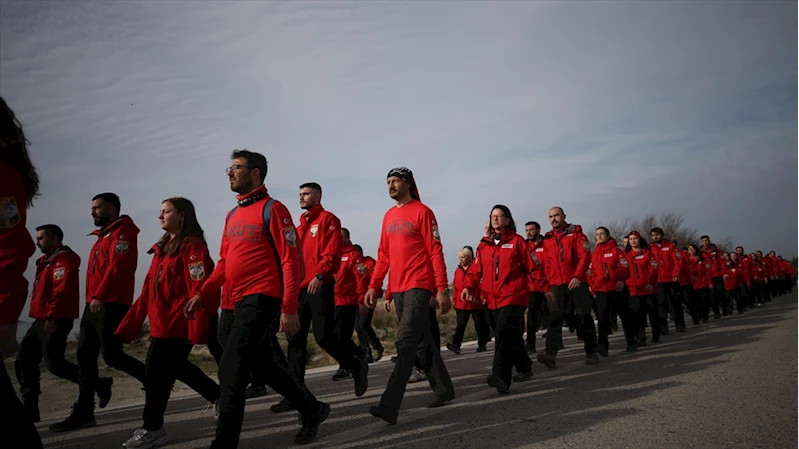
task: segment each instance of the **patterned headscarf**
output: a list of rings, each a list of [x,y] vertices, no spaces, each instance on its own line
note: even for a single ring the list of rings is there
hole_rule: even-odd
[[[395,176],[401,179],[410,185],[410,194],[413,199],[420,200],[420,196],[418,190],[412,171],[406,167],[398,167],[391,169],[388,173],[387,178],[393,177]]]

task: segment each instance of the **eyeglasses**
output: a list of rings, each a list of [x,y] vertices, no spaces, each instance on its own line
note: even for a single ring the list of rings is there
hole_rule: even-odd
[[[252,168],[251,166],[247,165],[236,164],[226,168],[226,174],[229,176],[240,169],[241,168]]]

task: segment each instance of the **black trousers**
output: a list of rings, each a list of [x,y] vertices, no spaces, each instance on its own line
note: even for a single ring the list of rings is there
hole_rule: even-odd
[[[122,343],[113,335],[129,309],[127,305],[112,303],[104,303],[96,314],[91,312],[87,304],[81,320],[77,354],[79,386],[80,391],[77,405],[82,411],[93,412],[94,408],[94,397],[96,392],[98,377],[98,358],[101,352],[105,362],[108,366],[124,372],[143,383],[145,382],[145,367],[143,363],[127,354],[123,350]]]
[[[531,292],[528,298],[527,319],[526,330],[527,334],[525,342],[533,348],[536,346],[536,333],[544,320],[548,321],[548,309],[546,300],[543,292]]]
[[[583,339],[585,353],[589,355],[595,353],[596,335],[596,329],[591,314],[593,299],[589,293],[587,285],[583,282],[579,287],[570,291],[567,284],[551,286],[552,292],[555,296],[555,301],[548,303],[550,318],[550,326],[547,332],[546,350],[547,354],[557,354],[562,337],[562,327],[565,317],[573,314],[578,333]]]
[[[729,301],[725,293],[723,277],[715,277],[713,281],[712,306],[714,315],[719,315],[723,312],[726,316],[729,310]]]
[[[530,372],[532,368],[532,362],[525,349],[523,335],[525,327],[525,315],[526,307],[518,306],[507,306],[494,310],[487,310],[488,318],[494,325],[496,340],[492,370],[492,374],[502,380],[507,386],[511,386],[513,366],[521,373]]]
[[[249,382],[251,370],[277,393],[288,399],[303,416],[308,416],[318,410],[318,402],[314,396],[306,387],[295,380],[277,360],[269,336],[277,330],[273,329],[281,314],[281,299],[260,295],[249,295],[234,305],[233,319],[223,352],[219,373],[221,395],[219,402],[219,418],[217,423],[215,445],[233,448],[238,446],[243,420],[245,401],[244,393]]]
[[[641,305],[640,298],[636,296],[631,296],[626,286],[618,296],[618,308],[621,318],[626,341],[628,345],[632,345],[637,344],[641,322],[640,321],[640,315]]]
[[[323,285],[321,294],[311,295],[304,288],[300,293],[298,313],[300,324],[300,329],[288,342],[288,367],[291,374],[298,382],[304,383],[307,360],[307,339],[312,327],[316,343],[339,363],[342,368],[355,372],[360,369],[360,356],[362,352],[352,340],[346,345],[342,344],[336,329],[336,322],[334,292],[335,283],[331,282]]]
[[[29,415],[25,410],[22,403],[15,393],[13,385],[5,367],[4,361],[0,359],[0,395],[0,430],[5,435],[10,435],[16,441],[20,448],[41,449],[43,446],[38,432]]]
[[[359,342],[364,354],[371,354],[371,348],[377,349],[383,349],[383,346],[376,334],[372,324],[374,313],[374,309],[367,309],[367,313],[363,314],[361,313],[357,314],[356,327]]]
[[[357,352],[359,357],[363,356],[363,349],[359,345],[355,345],[352,338],[359,312],[359,306],[335,306],[334,315],[334,332],[337,338],[339,347],[349,347],[353,349]],[[339,369],[346,369],[340,362]]]
[[[678,294],[680,297],[683,304],[687,307],[689,315],[695,325],[700,323],[700,315],[698,309],[694,303],[694,287],[690,284],[685,285],[680,285],[678,289]],[[684,322],[684,315],[683,320]]]
[[[594,300],[595,311],[598,323],[598,335],[597,344],[608,348],[609,344],[608,338],[611,330],[611,313],[612,309],[617,308],[618,304],[619,294],[613,290],[609,292],[596,292]]]
[[[712,302],[712,298],[713,292],[711,288],[707,287],[707,288],[694,289],[694,297],[693,301],[698,312],[699,316],[701,320],[706,322],[709,318],[709,313],[711,306]]]
[[[218,343],[222,349],[220,356],[220,362],[231,331],[234,319],[234,310],[228,310],[222,309],[219,318],[219,323],[217,333]],[[269,336],[270,342],[271,354],[284,369],[288,369],[285,355],[277,340],[276,336],[280,326],[280,314],[275,316],[275,321],[270,328],[271,335]],[[264,380],[255,377],[251,369],[248,376],[248,383],[254,383],[263,384]]]
[[[150,431],[154,431],[163,427],[164,415],[171,391],[178,376],[182,379],[190,379],[190,383],[196,391],[208,401],[215,402],[220,396],[220,387],[198,367],[187,360],[193,345],[185,339],[161,338],[151,338],[145,366],[145,402],[143,414],[143,429]]]
[[[639,341],[646,342],[646,322],[648,317],[652,335],[652,341],[658,341],[661,333],[660,316],[660,309],[656,293],[648,295],[642,295],[638,296],[639,306],[639,332],[638,330]]]
[[[214,313],[209,316],[209,331],[207,347],[209,351],[214,358],[218,366],[221,360],[223,348],[219,341],[218,334],[219,325],[220,321],[218,313]]]
[[[478,346],[485,346],[490,340],[490,331],[487,316],[487,311],[483,309],[473,310],[468,310],[456,309],[456,328],[453,335],[452,342],[454,346],[459,348],[462,344],[467,325],[470,317],[473,319],[475,328],[478,338]]]
[[[401,406],[409,377],[418,360],[427,376],[430,385],[437,397],[444,398],[454,394],[454,387],[440,353],[440,335],[435,317],[435,308],[430,308],[431,292],[423,289],[412,289],[405,292],[393,292],[393,301],[399,321],[395,346],[397,351],[397,359],[380,402],[380,406],[397,415]],[[434,327],[438,335],[438,343],[433,333]]]
[[[43,357],[47,369],[54,375],[78,384],[78,366],[65,360],[65,353],[67,338],[73,327],[74,318],[63,318],[55,321],[55,331],[48,333],[44,330],[45,320],[35,320],[22,340],[15,364],[16,377],[20,385],[20,392],[23,402],[30,407],[36,407],[41,393],[40,386],[40,371],[39,366]]]
[[[732,310],[732,301],[734,301],[737,309],[739,313],[745,311],[744,307],[741,294],[741,287],[730,290],[726,290],[725,296],[730,302],[730,314]]]

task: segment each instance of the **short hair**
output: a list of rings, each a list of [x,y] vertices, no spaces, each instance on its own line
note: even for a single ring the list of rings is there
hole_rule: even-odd
[[[350,232],[347,228],[343,228],[342,226],[341,230],[344,235],[346,235],[347,239],[351,238],[350,237]]]
[[[744,249],[742,246],[738,246],[734,249],[738,250],[736,249],[741,249],[743,253]]]
[[[52,236],[56,237],[59,241],[63,241],[64,235],[62,229],[58,226],[54,224],[46,224],[37,227],[35,231],[45,231]]]
[[[308,188],[314,190],[320,194],[322,193],[322,188],[319,183],[313,182],[308,182],[303,184],[302,184],[298,187],[301,189]]]
[[[357,244],[354,244],[353,247],[359,254],[363,254],[363,250],[361,246]]]
[[[268,166],[267,160],[262,154],[245,149],[241,150],[235,149],[231,155],[231,159],[242,158],[247,160],[248,169],[259,169],[261,182],[263,182],[267,176]]]
[[[103,200],[103,202],[111,204],[115,206],[118,210],[121,209],[121,203],[119,198],[115,193],[105,192],[107,193],[101,193],[96,195],[91,199],[94,201],[99,199]]]
[[[535,221],[527,221],[529,222],[525,223],[525,227],[528,226],[535,226],[535,228],[540,229],[540,224]]]
[[[709,236],[707,235],[702,235],[700,238],[700,240],[706,239],[710,240]]]
[[[658,227],[655,227],[651,229],[650,234],[655,233],[662,235],[666,235],[665,234],[662,228]]]

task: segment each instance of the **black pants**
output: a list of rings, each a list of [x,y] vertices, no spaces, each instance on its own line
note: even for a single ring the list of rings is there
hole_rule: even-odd
[[[526,330],[527,334],[525,342],[533,348],[536,346],[536,333],[544,320],[545,316],[548,318],[548,309],[546,300],[543,292],[532,292],[528,298],[527,319]]]
[[[317,295],[310,295],[305,288],[300,293],[298,313],[300,324],[300,330],[289,340],[288,349],[288,365],[290,374],[300,383],[304,383],[307,360],[307,339],[312,326],[316,343],[339,363],[342,368],[355,372],[360,369],[360,359],[361,351],[350,338],[350,343],[343,346],[336,331],[336,322],[334,292],[334,282],[323,285],[321,293]]]
[[[734,301],[737,309],[739,313],[743,312],[745,310],[744,307],[741,294],[741,288],[740,287],[730,290],[726,290],[725,295],[729,302],[730,300],[730,314],[732,311],[732,301]]]
[[[461,346],[470,316],[473,320],[478,339],[478,346],[485,346],[490,340],[490,332],[487,317],[487,311],[483,309],[473,310],[468,310],[456,309],[456,328],[452,340],[452,345],[458,348]]]
[[[717,277],[713,278],[712,309],[713,307],[714,316],[719,316],[722,312],[725,316],[729,311],[729,303],[725,293],[723,278]]]
[[[582,337],[586,354],[595,354],[596,330],[591,314],[593,299],[590,295],[586,284],[582,283],[579,287],[570,291],[567,284],[551,286],[552,292],[555,296],[555,301],[548,303],[550,318],[550,326],[547,332],[546,354],[557,354],[562,337],[562,326],[565,317],[573,314],[578,335]]]
[[[608,337],[609,337],[611,329],[611,313],[612,309],[617,308],[619,294],[613,290],[609,292],[596,292],[594,300],[595,310],[598,323],[598,335],[597,344],[602,345],[607,349],[609,345]]]
[[[198,367],[187,360],[193,345],[185,339],[159,338],[151,338],[145,366],[145,404],[143,414],[143,429],[150,431],[154,431],[163,427],[164,415],[171,391],[178,376],[182,379],[190,379],[189,384],[193,385],[195,390],[209,402],[215,402],[220,396],[220,387]]]
[[[223,348],[219,341],[218,334],[219,323],[220,321],[218,313],[212,313],[209,318],[209,330],[207,347],[209,351],[214,358],[218,366],[221,360]]]
[[[656,293],[649,295],[642,295],[638,297],[640,307],[639,310],[639,329],[638,333],[639,337],[639,341],[646,342],[646,321],[648,316],[652,335],[652,341],[658,341],[661,333],[660,316],[660,309]]]
[[[371,354],[371,347],[376,350],[383,349],[383,346],[376,334],[372,324],[374,313],[374,309],[367,309],[367,313],[363,314],[361,313],[357,314],[356,327],[359,342],[364,354]]]
[[[63,318],[55,321],[55,331],[48,333],[44,330],[45,320],[35,320],[22,340],[15,364],[16,377],[20,385],[20,393],[25,406],[34,407],[38,406],[38,399],[41,393],[40,386],[40,371],[39,366],[43,357],[47,369],[54,375],[78,384],[78,367],[65,359],[66,340],[73,327],[74,318]]]
[[[5,435],[12,436],[13,439],[20,448],[41,449],[43,446],[38,432],[29,415],[25,410],[22,403],[15,393],[13,385],[5,367],[5,363],[0,358],[0,394],[0,430]]]
[[[237,448],[243,421],[245,401],[244,394],[249,381],[251,370],[277,393],[288,399],[303,416],[308,416],[318,410],[318,401],[308,389],[290,376],[286,369],[277,362],[269,336],[274,332],[273,328],[281,313],[281,299],[260,295],[249,295],[234,305],[233,320],[223,353],[219,372],[221,396],[219,403],[219,417],[216,430],[215,446]]]
[[[656,294],[657,308],[660,326],[660,333],[664,334],[668,333],[668,317],[672,301],[672,297],[674,293],[672,287],[673,283],[656,283]]]
[[[94,412],[94,397],[96,392],[98,377],[98,358],[101,352],[105,362],[108,366],[124,372],[143,383],[145,382],[145,367],[143,363],[127,354],[123,351],[121,342],[113,335],[129,309],[127,305],[112,303],[104,303],[96,314],[91,312],[88,304],[85,308],[80,324],[80,331],[77,354],[79,386],[80,391],[77,406],[84,412]]]
[[[697,324],[701,321],[708,321],[709,316],[711,289],[706,287],[704,288],[692,288],[690,293],[691,299],[689,305],[690,312],[695,324]]]
[[[520,373],[530,372],[532,368],[532,362],[525,349],[523,335],[525,324],[524,325],[526,307],[518,306],[507,306],[496,310],[487,310],[488,318],[494,325],[496,339],[492,370],[492,374],[502,380],[507,386],[511,386],[513,366]]]
[[[231,331],[234,319],[234,310],[222,310],[219,316],[219,323],[217,333],[218,343],[222,349],[220,356],[220,362]],[[271,354],[282,367],[287,370],[287,363],[285,355],[277,340],[276,335],[279,330],[280,313],[275,316],[275,321],[270,329]],[[264,380],[255,377],[251,369],[248,376],[248,383],[254,383],[263,384]]]
[[[679,284],[675,282],[667,283],[658,284],[658,296],[660,297],[662,291],[665,298],[669,303],[669,311],[672,315],[674,322],[676,328],[685,328],[685,318],[683,309],[683,305],[685,296]],[[661,328],[667,330],[668,328],[668,317],[661,313],[661,319],[667,322],[661,322]]]
[[[359,313],[359,306],[335,306],[334,317],[335,326],[334,327],[334,332],[337,338],[339,347],[348,347],[356,351],[360,358],[363,354],[363,349],[358,345],[356,346],[352,339],[352,337],[356,324],[357,316]],[[346,369],[340,362],[339,369]]]
[[[637,345],[640,327],[640,315],[641,305],[640,298],[635,296],[631,296],[626,286],[618,296],[619,311],[620,313],[626,341],[628,345]]]
[[[431,292],[423,289],[412,289],[405,292],[393,292],[395,309],[399,319],[396,341],[397,358],[385,391],[381,397],[380,405],[396,416],[401,406],[409,377],[418,359],[436,396],[440,398],[445,398],[454,394],[454,387],[440,353],[440,332],[438,343],[433,333],[433,328],[439,331],[435,317],[435,309],[430,307]]]

